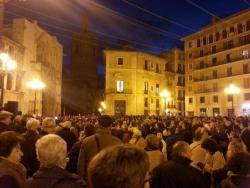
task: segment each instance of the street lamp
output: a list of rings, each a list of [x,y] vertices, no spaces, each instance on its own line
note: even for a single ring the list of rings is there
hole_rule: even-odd
[[[33,79],[33,80],[27,83],[27,87],[32,90],[34,90],[35,94],[34,105],[34,114],[36,114],[36,106],[37,100],[36,102],[37,98],[36,100],[37,91],[44,89],[46,87],[45,83],[38,79]]]
[[[167,114],[166,109],[167,111],[167,105],[166,107],[167,100],[170,100],[170,96],[171,96],[169,91],[165,89],[166,90],[163,90],[160,94],[160,95],[164,100],[164,108],[165,114]]]
[[[234,94],[236,94],[240,93],[240,88],[239,88],[236,86],[232,84],[231,84],[226,88],[225,88],[224,92],[227,94],[232,96],[232,115],[234,115]]]
[[[1,83],[2,86],[1,91],[1,99],[0,104],[2,109],[4,106],[4,80],[7,73],[8,72],[15,70],[17,67],[17,65],[15,61],[6,53],[0,53],[0,59],[1,65],[0,69]]]

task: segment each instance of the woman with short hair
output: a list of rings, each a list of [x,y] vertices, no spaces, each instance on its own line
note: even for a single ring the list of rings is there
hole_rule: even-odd
[[[45,188],[43,187],[49,188],[70,187],[79,188],[84,187],[84,183],[82,179],[77,175],[69,173],[65,170],[66,165],[68,161],[67,154],[67,145],[65,141],[61,137],[54,134],[49,134],[39,139],[36,143],[36,149],[37,157],[40,162],[40,167],[38,171],[33,175],[31,179],[28,180],[28,187],[31,188]]]
[[[0,187],[3,188],[25,188],[26,186],[26,170],[24,166],[20,163],[23,154],[20,148],[20,144],[22,140],[22,138],[16,132],[12,131],[7,131],[0,134]]]

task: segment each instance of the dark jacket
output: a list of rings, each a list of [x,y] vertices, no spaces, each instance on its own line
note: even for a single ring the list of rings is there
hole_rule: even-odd
[[[86,184],[78,175],[69,173],[65,170],[59,167],[48,168],[42,167],[31,177],[33,178],[28,179],[28,188],[81,188],[85,187]]]
[[[74,144],[75,143],[77,142],[77,139],[74,133],[71,132],[69,128],[63,128],[56,132],[57,135],[64,139],[67,144],[67,150],[68,152],[71,151],[72,147]]]
[[[152,180],[150,183],[150,187],[153,188],[166,188],[164,187],[173,188],[209,188],[210,186],[209,179],[204,176],[199,170],[191,166],[190,165],[191,160],[188,159],[183,157],[176,157],[171,161],[165,162],[159,166],[154,169],[153,172]]]
[[[7,125],[1,122],[0,123],[0,133],[7,131],[11,131],[11,130],[10,126]]]
[[[27,176],[30,177],[39,169],[39,163],[37,159],[35,147],[35,144],[36,142],[39,138],[40,137],[38,133],[34,131],[27,131],[27,132],[23,134],[24,141],[23,142],[21,145],[21,150],[23,151],[24,155],[22,158],[22,165],[23,163],[27,170]]]
[[[5,159],[0,157],[0,187],[3,188],[26,188],[26,171],[25,167],[21,164],[18,164],[20,165],[11,162]]]
[[[89,137],[85,139],[82,143],[79,155],[77,168],[78,170],[78,172],[81,176],[86,177],[87,175],[87,167],[90,161],[100,150],[110,146],[122,144],[121,140],[116,137],[112,136],[110,131],[106,129],[100,129],[96,131],[96,134]]]
[[[222,188],[249,188],[250,186],[250,176],[248,175],[249,176],[239,175],[233,175],[227,178],[228,179],[223,180],[220,186]]]

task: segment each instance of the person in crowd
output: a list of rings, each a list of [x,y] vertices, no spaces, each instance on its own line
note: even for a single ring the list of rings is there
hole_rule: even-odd
[[[247,128],[243,129],[240,135],[240,137],[246,146],[249,153],[250,151],[250,128],[249,127],[245,127]]]
[[[47,117],[42,121],[42,124],[41,129],[39,134],[42,136],[49,134],[52,134],[56,132],[56,123],[54,119],[55,118]]]
[[[70,130],[71,126],[72,123],[69,121],[67,121],[62,124],[62,128],[57,131],[56,134],[58,135],[66,141],[67,145],[68,153],[71,150],[75,142],[77,142],[77,138],[75,134]]]
[[[148,154],[150,165],[149,172],[151,175],[152,170],[157,166],[163,162],[165,161],[165,159],[163,154],[160,150],[160,141],[157,137],[157,136],[153,134],[150,134],[146,136],[146,146],[145,150],[147,151],[147,156]]]
[[[37,157],[40,163],[40,167],[38,171],[27,181],[28,187],[29,188],[64,188],[68,187],[81,188],[85,186],[84,181],[78,175],[69,173],[65,169],[66,165],[68,161],[67,154],[67,144],[60,136],[53,134],[49,134],[39,139],[36,143],[36,147]]]
[[[113,121],[111,117],[107,115],[103,115],[98,118],[99,125],[99,129],[95,132],[97,133],[85,139],[82,143],[79,155],[78,162],[78,172],[81,176],[86,177],[87,173],[87,167],[91,159],[99,152],[103,149],[109,146],[121,144],[122,143],[118,138],[111,135],[110,127],[112,126]]]
[[[208,135],[207,131],[203,128],[198,128],[195,132],[194,137],[194,141],[190,146],[190,150],[191,148],[192,155],[191,159],[193,164],[196,165],[199,163],[201,163],[205,164],[206,156],[206,151],[201,146],[203,140],[208,137]]]
[[[250,186],[250,154],[246,152],[242,152],[240,153],[236,153],[228,160],[227,165],[229,171],[228,174],[228,178],[223,181],[222,182],[220,187],[223,188],[249,188]]]
[[[145,151],[139,148],[132,145],[119,145],[106,148],[96,155],[91,161],[88,168],[88,177],[89,187],[92,188],[140,188],[144,187],[146,174],[149,168],[149,162],[148,157]]]
[[[80,135],[79,141],[76,142],[73,146],[70,152],[69,153],[69,161],[66,168],[69,172],[73,173],[77,173],[77,164],[80,151],[82,142],[88,137],[94,135],[95,131],[94,125],[93,125],[89,123],[84,125],[84,130],[82,135]]]
[[[0,187],[3,188],[26,188],[26,170],[24,166],[20,163],[23,154],[20,148],[20,144],[22,140],[21,136],[16,133],[17,132],[11,131],[5,131],[0,134]]]
[[[208,172],[212,172],[212,171],[220,169],[224,167],[226,163],[225,159],[222,152],[219,150],[218,145],[215,140],[211,139],[212,138],[207,138],[202,142],[201,147],[206,150],[206,160],[204,164],[204,170],[206,170]]]
[[[165,159],[167,159],[167,144],[163,138],[163,133],[162,132],[158,132],[157,135],[157,136],[161,143],[160,145],[162,146],[161,149],[161,150],[163,154]]]
[[[21,148],[24,154],[24,155],[22,158],[22,165],[23,163],[27,170],[27,176],[30,177],[37,171],[39,167],[39,163],[36,156],[35,144],[38,139],[40,138],[38,130],[40,128],[40,124],[39,120],[32,118],[31,118],[27,121],[26,128],[27,130],[23,135],[24,140],[21,145]]]
[[[146,147],[146,142],[144,138],[142,136],[142,132],[137,128],[139,127],[134,127],[132,131],[133,131],[133,133],[132,137],[129,142],[129,143],[137,146],[143,149]]]
[[[17,115],[14,119],[12,129],[13,130],[21,134],[25,132],[26,131],[25,127],[26,123],[26,117],[19,115]]]
[[[13,114],[7,111],[0,111],[0,133],[6,131],[10,131],[11,129],[11,127],[10,127],[12,123],[12,118]]]
[[[163,163],[161,164],[153,170],[152,177],[150,183],[150,187],[153,188],[183,188],[181,187],[190,188],[209,188],[210,186],[209,179],[204,176],[200,170],[191,166],[191,153],[190,149],[189,144],[183,141],[177,141],[173,146],[171,156],[171,160]]]

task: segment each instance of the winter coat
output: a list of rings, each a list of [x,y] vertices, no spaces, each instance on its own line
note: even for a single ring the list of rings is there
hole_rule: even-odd
[[[81,176],[86,177],[87,175],[87,168],[89,163],[93,157],[103,149],[110,146],[122,144],[121,140],[116,137],[112,136],[110,131],[106,129],[100,129],[96,131],[96,134],[91,136],[87,138],[82,142],[80,151],[79,155],[77,168],[78,172]]]
[[[32,131],[28,131],[23,134],[23,136],[24,140],[21,145],[21,149],[24,155],[23,154],[22,161],[22,165],[23,163],[27,170],[27,176],[30,177],[39,169],[39,162],[37,159],[35,147],[35,144],[36,142],[40,137],[38,133],[39,132]]]
[[[240,175],[234,174],[236,175],[232,175],[226,179],[222,181],[222,182],[220,186],[220,188],[249,188],[250,186],[250,175]]]
[[[21,164],[16,164],[9,161],[8,160],[1,157],[0,158],[0,187],[3,188],[26,188],[26,170],[24,166],[20,163]]]
[[[42,167],[31,177],[33,178],[28,179],[27,184],[28,184],[28,188],[81,188],[86,187],[86,183],[77,175],[76,174],[72,174],[63,169],[59,167],[55,167],[49,168]]]
[[[7,125],[1,122],[0,123],[0,133],[7,131],[11,131],[11,130],[10,126]]]

